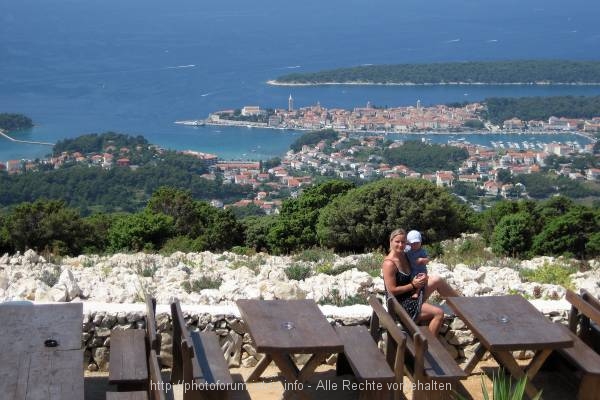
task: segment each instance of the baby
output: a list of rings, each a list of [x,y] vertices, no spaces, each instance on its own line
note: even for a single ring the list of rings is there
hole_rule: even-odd
[[[422,276],[423,274],[427,274],[427,270],[426,266],[429,261],[428,255],[421,245],[422,244],[422,240],[420,232],[416,230],[410,230],[407,235],[407,240],[409,244],[405,252],[411,267],[411,274],[414,276]],[[415,290],[411,297],[414,298],[418,298],[420,289]]]

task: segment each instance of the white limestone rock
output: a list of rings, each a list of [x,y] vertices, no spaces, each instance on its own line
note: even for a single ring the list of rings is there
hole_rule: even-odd
[[[572,275],[571,276],[572,281],[576,288],[580,289],[584,289],[588,291],[596,297],[600,297],[600,270],[597,269],[593,269],[588,271],[582,272],[578,272]]]
[[[302,299],[306,298],[306,292],[300,288],[298,281],[292,280],[287,282],[278,282],[262,281],[257,284],[260,293],[260,297],[266,300],[281,299],[285,300],[290,299]]]
[[[59,277],[58,282],[59,285],[64,285],[65,289],[66,287],[68,301],[80,296],[81,290],[78,285],[74,278],[73,274],[69,268],[64,268]]]
[[[546,256],[540,256],[534,258],[530,260],[523,260],[520,264],[521,268],[530,269],[534,270],[546,264],[551,264],[555,263],[555,259],[554,257]]]
[[[287,281],[288,279],[287,275],[286,275],[284,267],[281,265],[275,265],[271,264],[265,266],[261,268],[257,276],[258,280],[268,280]]]
[[[9,284],[9,278],[5,271],[4,270],[0,270],[0,289],[5,290],[8,288]]]
[[[34,278],[26,278],[17,283],[17,285],[13,292],[13,298],[18,299],[35,300],[35,294],[38,283]]]
[[[54,286],[49,290],[49,296],[52,302],[64,302],[68,300],[68,292],[66,286],[62,284],[58,284]]]
[[[25,264],[30,265],[38,263],[39,259],[38,255],[34,250],[30,249],[23,254],[22,263]]]
[[[34,301],[39,301],[44,302],[53,301],[52,298],[52,294],[50,293],[51,289],[48,285],[41,281],[36,281],[36,285],[34,294]]]
[[[4,265],[9,264],[10,256],[8,253],[6,253],[1,256],[3,257],[0,257],[0,265]]]
[[[222,292],[218,289],[202,289],[199,294],[194,293],[189,296],[191,304],[203,304],[214,305],[218,304],[222,301],[223,297]]]
[[[452,272],[453,272],[453,278],[455,282],[468,282],[470,281],[478,283],[482,283],[485,277],[485,271],[473,269],[463,264],[457,264]]]
[[[243,283],[252,282],[256,282],[257,278],[256,274],[252,270],[245,266],[234,269],[226,268],[220,273],[222,274],[217,274],[217,277],[221,277],[224,282],[229,281],[235,281]],[[261,280],[265,280],[268,278],[264,278]]]

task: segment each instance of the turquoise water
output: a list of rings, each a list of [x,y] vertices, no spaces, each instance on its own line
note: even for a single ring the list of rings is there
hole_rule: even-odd
[[[21,112],[31,117],[37,125],[31,130],[14,134],[20,139],[52,142],[86,133],[112,130],[147,137],[150,141],[168,148],[213,152],[224,158],[266,158],[283,155],[298,132],[242,128],[186,127],[173,124],[175,120],[203,118],[215,110],[254,105],[265,107],[286,107],[290,93],[298,107],[320,103],[325,107],[350,108],[367,104],[395,106],[415,104],[418,99],[424,105],[461,101],[477,101],[492,96],[600,95],[600,86],[510,86],[384,87],[380,86],[272,87],[264,82],[291,71],[312,71],[353,65],[511,59],[599,59],[600,31],[596,16],[600,14],[600,3],[581,0],[570,1],[567,9],[561,0],[494,1],[447,0],[418,1],[346,0],[290,2],[229,0],[224,2],[115,0],[22,0],[0,4],[0,112]],[[12,143],[0,138],[0,160],[43,157],[49,147]]]

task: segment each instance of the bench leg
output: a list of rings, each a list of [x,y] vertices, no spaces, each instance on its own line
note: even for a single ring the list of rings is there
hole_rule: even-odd
[[[258,363],[250,375],[247,379],[247,382],[257,382],[262,374],[266,369],[271,362],[272,360],[271,356],[269,354],[265,354]]]
[[[470,359],[468,361],[464,369],[464,370],[467,374],[471,374],[476,365],[479,363],[487,351],[487,349],[482,345],[484,344],[479,343],[476,347],[474,353]]]
[[[580,384],[577,399],[580,400],[598,400],[600,397],[600,376],[596,376],[588,374],[584,374],[582,378]]]

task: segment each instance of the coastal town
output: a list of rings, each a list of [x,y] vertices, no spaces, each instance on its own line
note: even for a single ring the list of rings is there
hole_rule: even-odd
[[[446,105],[422,106],[420,100],[413,106],[386,108],[376,107],[369,103],[364,107],[356,107],[351,110],[337,108],[327,109],[319,104],[295,109],[293,96],[289,96],[287,109],[263,109],[258,106],[245,106],[240,109],[230,109],[213,112],[204,120],[178,121],[176,123],[187,125],[220,125],[302,130],[332,129],[343,132],[364,132],[385,134],[390,133],[427,132],[451,132],[474,131],[495,133],[500,132],[507,133],[525,131],[529,133],[574,132],[589,134],[600,131],[600,116],[589,119],[579,119],[552,117],[545,121],[539,120],[524,121],[517,118],[506,119],[500,126],[481,119],[480,115],[485,106],[480,103],[469,103],[461,106],[453,107]]]
[[[522,185],[504,182],[500,178],[503,170],[511,176],[540,172],[546,165],[547,157],[556,156],[566,160],[593,153],[595,142],[582,146],[573,141],[568,143],[549,143],[525,149],[507,148],[491,148],[456,140],[450,144],[468,151],[468,157],[456,170],[439,170],[432,173],[422,173],[401,164],[391,165],[381,161],[381,157],[370,155],[380,150],[402,146],[404,141],[389,141],[385,135],[355,135],[343,131],[337,140],[328,142],[323,140],[313,145],[305,145],[298,151],[289,150],[276,164],[268,167],[261,161],[235,161],[220,160],[217,155],[188,150],[179,152],[200,159],[208,171],[200,176],[208,180],[222,179],[223,183],[251,186],[255,195],[253,199],[244,199],[232,204],[225,204],[219,199],[212,199],[211,204],[216,207],[245,206],[253,204],[267,214],[278,213],[283,199],[289,196],[295,197],[303,187],[311,186],[319,176],[358,180],[372,180],[382,178],[418,178],[430,181],[438,186],[452,188],[459,182],[470,185],[478,190],[482,198],[494,199],[528,197],[527,188]],[[101,153],[87,154],[66,152],[48,159],[35,161],[13,160],[0,164],[0,169],[12,174],[42,170],[55,169],[74,164],[80,164],[107,169],[114,168],[126,168],[135,169],[139,167],[131,162],[132,155],[143,150],[140,146],[136,148],[120,148],[108,145]],[[577,169],[568,162],[562,162],[560,168],[550,172],[579,181],[598,181],[600,177],[600,168]],[[158,155],[165,151],[157,146],[150,146]],[[431,146],[427,139],[423,136],[421,146]]]

